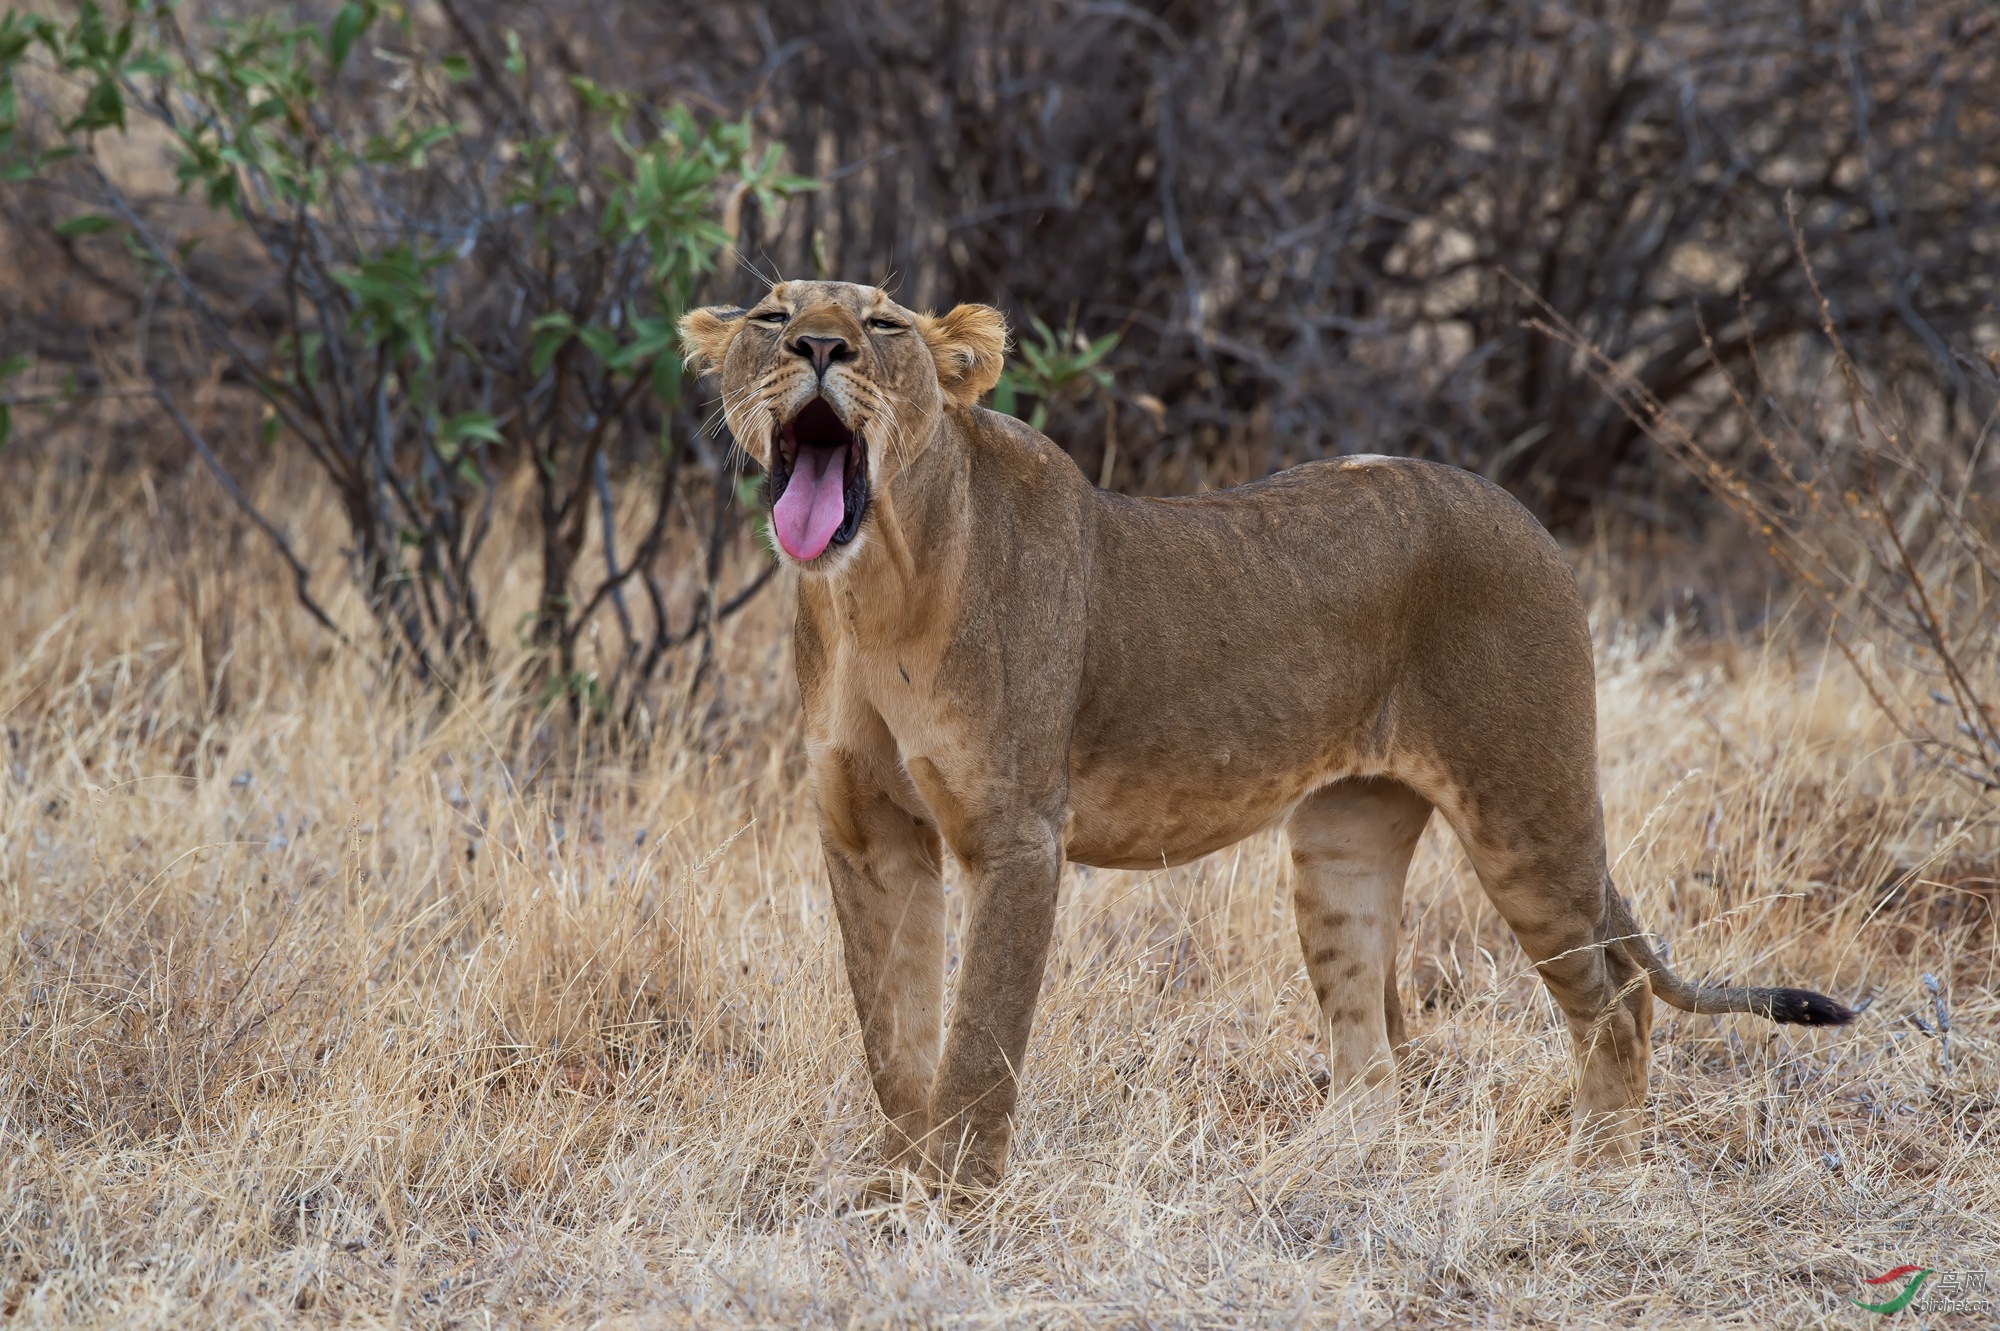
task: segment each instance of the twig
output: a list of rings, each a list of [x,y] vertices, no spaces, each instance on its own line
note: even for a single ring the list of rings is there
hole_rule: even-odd
[[[156,386],[152,394],[167,412],[185,438],[235,505],[265,534],[293,571],[296,597],[314,620],[346,647],[353,651],[354,645],[310,592],[310,570],[296,553],[285,535],[249,498],[230,474],[202,436],[194,427],[165,386]]]

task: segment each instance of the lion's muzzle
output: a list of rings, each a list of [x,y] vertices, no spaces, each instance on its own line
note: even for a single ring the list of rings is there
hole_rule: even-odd
[[[829,544],[846,545],[856,536],[868,503],[868,472],[865,442],[860,434],[848,428],[833,405],[824,396],[815,396],[790,420],[779,425],[771,452],[772,529],[782,549],[795,560],[806,563],[818,557]]]

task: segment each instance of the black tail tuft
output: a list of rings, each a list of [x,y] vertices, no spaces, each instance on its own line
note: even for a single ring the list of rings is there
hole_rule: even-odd
[[[1824,995],[1800,989],[1775,989],[1769,991],[1770,1001],[1769,1018],[1775,1022],[1808,1026],[1837,1026],[1849,1024],[1856,1015],[1855,1011]]]

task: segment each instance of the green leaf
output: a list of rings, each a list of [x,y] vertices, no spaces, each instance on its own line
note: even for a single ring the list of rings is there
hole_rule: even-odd
[[[630,314],[629,321],[634,340],[628,345],[627,354],[635,362],[639,359],[656,355],[661,351],[670,349],[676,341],[676,335],[672,321],[663,317],[652,317]]]
[[[93,132],[114,127],[122,130],[126,127],[124,101],[121,88],[114,79],[106,78],[94,84],[86,95],[78,115],[64,127],[67,132]]]
[[[600,717],[610,714],[611,697],[603,688],[594,673],[573,670],[552,678],[543,688],[540,705],[544,710],[559,699],[573,698],[595,715]]]
[[[764,501],[768,485],[763,477],[747,476],[738,479],[734,489],[737,505],[749,514],[754,538],[776,558],[778,550],[770,528],[769,513]]]
[[[579,340],[600,360],[615,367],[618,363],[619,345],[616,334],[609,329],[594,325],[579,330],[577,334]]]
[[[319,366],[320,356],[325,344],[325,337],[323,333],[315,332],[306,332],[300,340],[300,359],[303,366],[304,377],[307,385],[316,386],[319,381]]]
[[[546,371],[555,357],[575,335],[576,329],[573,319],[565,312],[558,310],[538,317],[529,325],[535,336],[531,349],[530,364],[531,372],[538,376]]]
[[[351,0],[337,12],[330,26],[328,40],[328,58],[332,69],[337,72],[342,69],[356,40],[374,19],[373,4],[356,3]]]
[[[11,407],[4,403],[0,403],[0,448],[4,448],[10,438],[12,421]]]
[[[782,173],[765,180],[763,184],[763,190],[781,198],[821,189],[823,183],[814,178],[796,174]]]
[[[56,235],[67,238],[85,237],[98,234],[112,229],[118,225],[112,218],[101,214],[82,214],[57,224],[54,229]]]
[[[503,67],[509,74],[519,77],[526,73],[526,60],[518,33],[512,29],[508,29],[505,34],[506,49],[507,53],[503,60]]]
[[[23,55],[34,40],[34,20],[29,16],[10,10],[0,17],[0,67],[11,65]]]
[[[571,87],[591,110],[603,113],[621,114],[629,108],[630,100],[629,94],[604,88],[594,80],[582,75],[573,75],[569,80]]]
[[[429,319],[436,299],[429,278],[430,272],[448,261],[448,254],[420,254],[413,246],[403,245],[363,259],[358,270],[335,272],[330,276],[355,297],[356,311],[371,342],[398,353],[409,350],[425,368],[435,359]]]
[[[465,55],[450,55],[440,60],[440,68],[447,78],[453,82],[464,82],[471,78],[473,72],[470,60]]]
[[[1073,395],[1076,388],[1094,385],[1101,390],[1112,389],[1115,374],[1102,364],[1119,343],[1120,334],[1115,331],[1089,341],[1077,331],[1073,318],[1060,333],[1039,317],[1029,316],[1034,334],[1017,345],[1015,359],[1002,374],[1005,393],[996,390],[995,403],[1014,403],[1020,395],[1040,400],[1032,421],[1039,426],[1053,404]]]
[[[495,418],[488,414],[473,412],[446,418],[439,430],[440,438],[455,445],[468,440],[478,440],[497,445],[505,443]]]
[[[656,354],[651,371],[651,392],[661,403],[671,405],[677,402],[680,396],[682,384],[682,363],[678,354],[669,347]]]
[[[108,46],[102,11],[93,0],[83,0],[78,9],[78,17],[72,29],[73,40],[86,57],[103,57],[107,52]]]
[[[0,360],[0,381],[21,373],[33,364],[34,358],[33,354],[22,353]]]

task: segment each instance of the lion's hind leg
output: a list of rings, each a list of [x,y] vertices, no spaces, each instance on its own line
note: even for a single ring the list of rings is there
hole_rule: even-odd
[[[1562,825],[1544,809],[1505,824],[1489,817],[1465,841],[1483,887],[1528,955],[1562,1013],[1571,1034],[1577,1071],[1571,1151],[1620,1163],[1636,1157],[1648,1076],[1652,997],[1645,973],[1620,945],[1613,916],[1606,908],[1606,879],[1595,817],[1577,816],[1569,843],[1522,834],[1523,829]]]
[[[1404,1038],[1402,1014],[1395,992],[1395,968],[1405,876],[1432,807],[1409,787],[1390,779],[1347,779],[1314,793],[1294,811],[1287,825],[1293,863],[1296,916],[1307,970],[1317,1000],[1334,1104],[1353,1099],[1373,1109],[1393,1108],[1396,1053]]]

